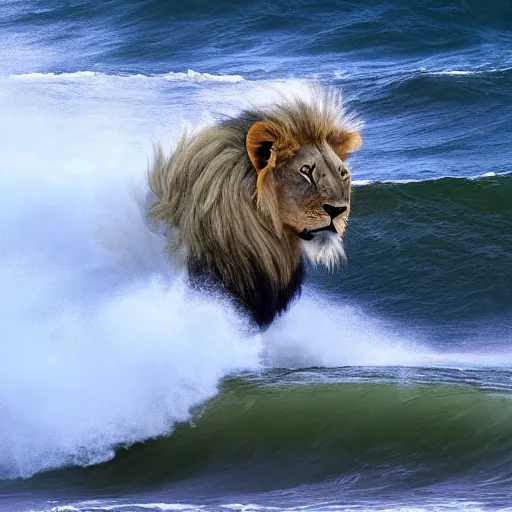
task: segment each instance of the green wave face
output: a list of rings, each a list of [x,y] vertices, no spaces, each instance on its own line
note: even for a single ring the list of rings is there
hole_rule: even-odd
[[[410,183],[377,183],[355,188],[352,214],[346,238],[349,265],[340,272],[331,275],[318,269],[311,269],[312,282],[324,289],[328,289],[338,297],[351,298],[390,317],[396,317],[417,322],[434,323],[473,320],[480,321],[489,317],[503,316],[503,321],[510,327],[510,312],[512,308],[512,208],[512,175],[502,175],[471,180],[450,178]]]
[[[442,480],[482,471],[499,479],[512,478],[510,451],[512,444],[512,403],[508,393],[446,383],[404,384],[397,382],[346,382],[263,385],[261,381],[232,380],[225,383],[219,395],[196,413],[193,423],[180,425],[171,437],[120,450],[113,461],[99,466],[38,475],[26,483],[32,488],[60,487],[98,492],[113,492],[166,487],[179,494],[180,490],[200,487],[202,492],[240,492],[269,491],[309,483],[342,479],[345,490],[375,486],[375,477],[381,477],[381,492],[435,483]]]

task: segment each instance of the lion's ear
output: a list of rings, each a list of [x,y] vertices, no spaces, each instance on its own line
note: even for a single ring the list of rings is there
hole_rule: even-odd
[[[343,160],[352,152],[360,148],[362,144],[362,138],[358,132],[339,132],[329,141],[333,149],[338,156]]]
[[[265,121],[258,121],[253,124],[247,133],[246,142],[246,147],[248,155],[253,165],[258,173],[266,167],[267,167],[270,162],[272,155],[271,149],[277,138],[272,128],[271,124]]]

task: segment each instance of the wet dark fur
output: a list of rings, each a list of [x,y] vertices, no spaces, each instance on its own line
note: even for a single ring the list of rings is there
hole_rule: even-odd
[[[209,290],[215,292],[221,291],[225,292],[227,297],[231,297],[233,305],[247,315],[255,326],[265,330],[273,322],[276,317],[285,311],[293,300],[299,298],[304,277],[304,269],[302,261],[300,261],[286,287],[276,290],[265,271],[256,264],[253,264],[253,273],[257,278],[257,287],[250,292],[245,294],[239,290],[236,284],[227,282],[216,270],[205,266],[196,260],[188,263],[189,284],[194,288],[202,290]]]

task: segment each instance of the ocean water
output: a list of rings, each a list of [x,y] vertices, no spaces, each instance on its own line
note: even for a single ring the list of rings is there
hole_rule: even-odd
[[[0,510],[13,512],[278,511],[485,511],[512,510],[512,4],[508,1],[351,1],[167,2],[163,0],[5,0],[0,3],[0,427]],[[301,299],[265,333],[247,335],[242,320],[222,300],[187,289],[181,267],[166,256],[164,239],[146,217],[146,174],[155,140],[170,149],[181,133],[253,105],[271,102],[280,94],[306,95],[309,81],[341,89],[348,109],[364,120],[363,148],[349,160],[355,184],[352,214],[346,239],[349,265],[334,274],[310,267]]]

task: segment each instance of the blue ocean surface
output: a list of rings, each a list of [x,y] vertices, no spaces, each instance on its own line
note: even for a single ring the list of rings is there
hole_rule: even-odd
[[[230,2],[142,0],[2,0],[0,7],[0,329],[0,510],[9,512],[190,511],[512,511],[512,2],[504,0],[421,0]],[[307,95],[310,82],[340,89],[348,112],[363,121],[363,147],[348,160],[354,182],[351,218],[346,237],[348,265],[335,273],[309,267],[302,297],[264,333],[247,334],[229,303],[188,289],[180,265],[169,256],[165,239],[147,219],[147,172],[157,140],[170,152],[182,133],[287,95]]]

